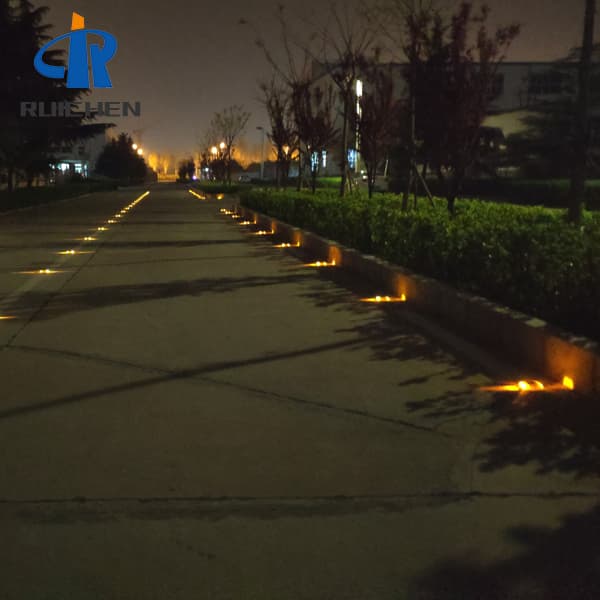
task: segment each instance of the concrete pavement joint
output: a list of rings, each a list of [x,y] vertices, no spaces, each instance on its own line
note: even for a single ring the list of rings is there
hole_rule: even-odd
[[[378,415],[362,410],[336,406],[323,402],[315,401],[282,394],[256,387],[225,381],[198,373],[205,369],[172,370],[122,361],[116,361],[93,355],[57,350],[36,348],[14,345],[7,349],[54,355],[60,355],[79,360],[104,363],[108,365],[139,370],[156,376],[147,379],[118,385],[95,391],[82,393],[58,400],[37,403],[29,406],[10,408],[0,412],[0,420],[52,407],[58,404],[63,405],[75,403],[96,397],[164,383],[174,380],[184,380],[208,383],[219,386],[232,388],[252,393],[260,396],[315,408],[330,412],[368,419],[431,434],[449,439],[455,439],[454,435],[438,431],[433,427],[423,426],[400,419]]]
[[[448,500],[455,502],[483,499],[494,499],[503,500],[522,499],[559,500],[573,498],[598,498],[597,492],[580,491],[564,492],[547,491],[543,492],[486,492],[476,490],[467,492],[442,491],[427,493],[407,493],[383,495],[348,495],[318,496],[141,496],[87,497],[83,496],[56,498],[0,498],[0,507],[23,506],[36,506],[106,504],[128,503],[135,504],[151,504],[155,503],[174,504],[194,503],[206,505],[231,504],[247,505],[252,504],[268,504],[283,505],[328,503],[333,504],[353,503],[380,504],[409,501]]]

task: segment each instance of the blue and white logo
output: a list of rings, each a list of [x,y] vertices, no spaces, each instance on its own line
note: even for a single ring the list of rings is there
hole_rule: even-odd
[[[107,65],[117,52],[117,42],[114,36],[104,31],[93,29],[85,29],[85,18],[73,12],[71,32],[60,36],[49,42],[40,49],[34,59],[34,67],[40,75],[53,79],[66,79],[66,88],[83,89],[100,88],[112,88],[112,83],[108,72]],[[56,44],[65,39],[70,39],[68,70],[63,66],[50,65],[44,62],[44,54]],[[104,43],[102,47],[95,43],[90,43],[88,52],[88,35],[100,36]],[[90,71],[93,79],[93,85],[90,81]]]

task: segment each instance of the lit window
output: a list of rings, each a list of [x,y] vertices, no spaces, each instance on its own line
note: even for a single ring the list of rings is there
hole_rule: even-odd
[[[356,168],[357,156],[357,151],[354,149],[349,149],[348,152],[348,162],[349,166],[352,170]]]
[[[317,171],[319,167],[319,153],[314,151],[311,155],[311,168],[313,171]]]

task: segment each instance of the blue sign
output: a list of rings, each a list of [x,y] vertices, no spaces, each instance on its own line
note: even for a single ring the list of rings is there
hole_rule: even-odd
[[[90,76],[90,70],[93,77],[93,86],[97,88],[113,88],[106,64],[115,56],[117,49],[117,42],[114,36],[104,31],[93,29],[85,29],[85,18],[73,12],[73,18],[71,32],[60,36],[49,42],[40,49],[34,58],[34,67],[40,75],[53,79],[66,79],[66,87],[77,89],[91,89]],[[68,67],[46,64],[43,59],[45,52],[64,39],[70,39]],[[88,37],[91,34],[101,37],[104,43],[102,47],[95,43],[89,44],[89,55],[88,51]]]

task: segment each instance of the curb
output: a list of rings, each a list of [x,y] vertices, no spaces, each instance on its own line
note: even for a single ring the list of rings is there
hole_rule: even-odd
[[[361,275],[396,296],[405,294],[410,304],[416,310],[435,317],[467,339],[507,358],[511,362],[560,382],[567,376],[574,380],[577,391],[592,393],[600,391],[600,351],[597,343],[585,337],[573,335],[546,322],[477,296],[459,291],[434,279],[416,274],[376,257],[365,255],[355,250],[239,205],[239,213],[263,228],[270,229],[295,244],[299,243],[311,252]]]

